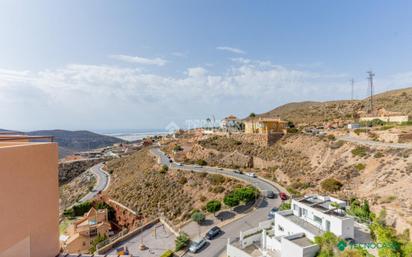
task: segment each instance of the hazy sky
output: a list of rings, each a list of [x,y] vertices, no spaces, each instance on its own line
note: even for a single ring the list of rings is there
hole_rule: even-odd
[[[356,98],[365,98],[367,90],[366,71],[372,68],[376,75],[376,91],[412,86],[412,1],[348,1],[292,1],[190,0],[104,1],[100,0],[34,1],[2,0],[0,6],[0,128],[27,130],[59,128],[68,129],[164,128],[172,121],[183,127],[187,120],[197,120],[215,116],[217,120],[232,113],[242,118],[252,112],[260,113],[291,101],[341,99],[350,98],[350,78],[355,78]]]

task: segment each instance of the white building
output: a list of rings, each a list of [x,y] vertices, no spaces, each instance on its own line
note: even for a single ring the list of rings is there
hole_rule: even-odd
[[[314,257],[320,248],[313,241],[315,237],[323,234],[324,232],[329,231],[342,238],[354,238],[354,221],[352,217],[348,217],[343,210],[347,204],[343,201],[332,197],[315,195],[292,200],[290,210],[276,212],[274,219],[260,223],[258,227],[240,233],[240,240],[232,244],[228,239],[227,250],[227,257]]]

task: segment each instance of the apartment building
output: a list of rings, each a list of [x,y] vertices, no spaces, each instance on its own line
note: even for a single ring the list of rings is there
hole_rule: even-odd
[[[95,208],[91,208],[85,215],[74,222],[69,226],[67,230],[68,236],[62,243],[63,248],[65,252],[74,253],[88,253],[91,246],[92,241],[99,235],[108,237],[111,226],[108,219],[108,209],[102,209],[96,210]]]
[[[59,254],[58,207],[59,196],[58,187],[58,148],[56,143],[52,142],[52,137],[32,137],[21,135],[13,135],[9,133],[0,135],[0,229],[1,233],[0,240],[0,257],[54,257]],[[37,142],[46,140],[50,142]]]
[[[260,223],[258,227],[245,231],[240,232],[240,240],[232,244],[228,239],[227,250],[227,257],[233,257],[314,257],[319,250],[319,246],[313,242],[316,236],[320,236],[327,231],[329,231],[342,238],[354,238],[354,221],[352,217],[348,217],[343,210],[347,205],[344,201],[328,196],[313,195],[297,199],[292,199],[291,204],[291,209],[275,213],[274,219]]]

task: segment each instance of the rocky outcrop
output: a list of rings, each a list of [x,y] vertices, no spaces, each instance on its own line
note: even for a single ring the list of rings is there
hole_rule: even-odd
[[[69,182],[73,179],[81,174],[94,165],[102,161],[101,159],[88,159],[86,160],[79,160],[59,163],[59,185],[61,185]]]

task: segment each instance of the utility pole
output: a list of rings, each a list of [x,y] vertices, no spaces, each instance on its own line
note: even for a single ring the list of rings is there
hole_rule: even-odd
[[[351,100],[354,100],[354,79],[353,78],[350,80],[351,84]]]
[[[373,90],[374,92],[373,87],[373,78],[375,75],[372,71],[368,71],[367,74],[368,74],[368,78],[367,78],[369,81],[370,97],[370,108],[369,110],[371,114],[373,111]]]

